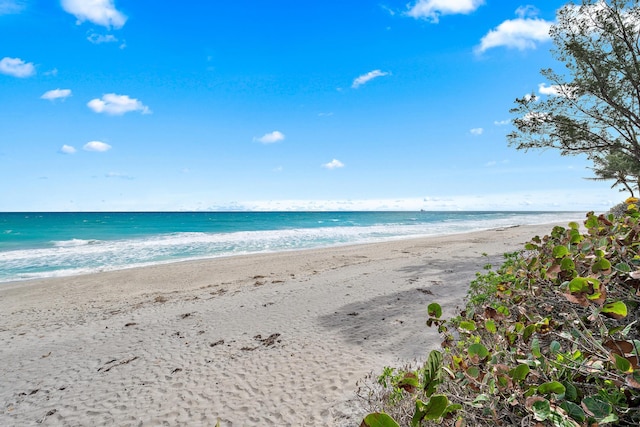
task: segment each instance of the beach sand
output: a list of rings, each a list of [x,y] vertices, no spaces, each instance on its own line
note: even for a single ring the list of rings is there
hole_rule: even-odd
[[[398,366],[410,360],[421,360],[441,342],[437,330],[426,328],[426,306],[431,302],[440,302],[447,316],[455,315],[462,303],[470,281],[487,264],[500,265],[503,253],[517,250],[533,236],[548,234],[553,225],[515,227],[463,234],[324,249],[234,257],[27,282],[0,284],[0,426],[52,425],[61,426],[213,426],[219,418],[221,426],[359,426],[363,413],[355,398],[356,382],[372,371],[378,373],[385,365]]]

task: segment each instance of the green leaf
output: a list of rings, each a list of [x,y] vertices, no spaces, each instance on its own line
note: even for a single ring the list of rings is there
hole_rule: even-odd
[[[538,392],[542,394],[547,394],[554,393],[560,395],[564,394],[566,390],[565,386],[561,383],[556,381],[547,382],[542,384],[538,387]]]
[[[631,268],[628,263],[621,262],[615,265],[617,266],[613,267],[618,271],[625,273],[627,273],[631,272]]]
[[[585,222],[585,225],[587,229],[591,229],[598,228],[599,225],[597,217],[591,214]]]
[[[528,374],[529,374],[530,370],[529,366],[525,364],[520,364],[515,368],[510,371],[510,375],[513,380],[517,382],[519,382],[524,381],[524,380]]]
[[[531,324],[526,327],[523,332],[522,338],[524,342],[527,342],[532,335],[536,330],[536,326],[535,324]]]
[[[551,413],[550,402],[546,400],[537,401],[533,403],[532,408],[534,414],[534,418],[539,421],[544,421],[548,419]]]
[[[614,353],[613,355],[615,360],[615,365],[617,369],[625,373],[632,373],[633,369],[630,361],[623,357],[619,356],[619,355]]]
[[[483,359],[489,355],[487,348],[483,345],[479,343],[476,343],[469,346],[468,351],[469,356],[472,357],[476,355],[481,359]]]
[[[474,378],[478,378],[479,374],[480,376],[480,371],[478,367],[476,366],[469,366],[466,371],[466,372],[470,377]]]
[[[433,395],[426,404],[420,400],[417,400],[415,409],[414,416],[411,422],[411,427],[419,427],[423,420],[438,420],[444,413],[448,406],[448,398],[443,395]]]
[[[586,407],[587,410],[593,414],[595,418],[599,420],[604,418],[610,415],[612,411],[612,406],[607,402],[603,400],[598,396],[589,396],[591,397],[586,397],[582,400],[582,404]]]
[[[584,240],[584,238],[581,233],[577,230],[572,229],[571,231],[570,229],[570,243],[574,244],[579,243]]]
[[[617,415],[614,413],[613,413],[599,420],[598,419],[600,425],[601,424],[615,423],[619,420]]]
[[[566,246],[560,245],[556,246],[555,246],[552,252],[553,257],[556,258],[562,258],[568,254],[569,254],[569,251]]]
[[[528,250],[537,250],[538,248],[538,246],[534,244],[530,243],[528,243],[525,245],[525,249]]]
[[[406,390],[408,388],[414,387],[418,387],[419,386],[419,382],[415,374],[411,373],[407,373],[402,379],[398,381],[397,386]]]
[[[495,310],[501,314],[507,317],[511,316],[510,315],[510,312],[508,308],[505,306],[500,306]]]
[[[441,306],[437,303],[432,303],[427,306],[428,314],[431,317],[440,318],[442,315],[442,310]]]
[[[574,222],[570,222],[568,225],[569,228],[573,230],[579,230],[580,226],[578,223]]]
[[[575,265],[574,261],[571,258],[567,257],[563,259],[561,263],[561,269],[564,271],[571,271],[575,270]]]
[[[609,317],[616,319],[621,319],[627,316],[627,307],[624,302],[618,301],[617,302],[609,303],[604,305],[601,310],[601,313]]]
[[[534,338],[532,341],[531,346],[531,350],[534,357],[539,358],[542,356],[541,352],[540,343],[538,338]]]
[[[611,263],[606,259],[603,258],[598,260],[593,264],[592,268],[592,272],[596,273],[599,272],[603,271],[607,271],[611,269]]]
[[[578,393],[577,389],[572,383],[568,382],[562,382],[565,387],[565,397],[566,399],[574,402],[578,401]]]
[[[458,411],[463,409],[463,406],[460,404],[451,404],[449,405],[448,405],[442,415],[444,417],[451,413]]]
[[[360,427],[400,427],[398,423],[395,421],[388,415],[384,413],[373,413],[366,416],[360,425]]]
[[[461,321],[460,323],[460,327],[465,330],[470,331],[474,331],[476,330],[476,326],[475,322],[471,321]]]
[[[431,420],[435,420],[440,418],[448,406],[449,404],[448,398],[444,395],[433,395],[429,400],[426,406],[425,417],[422,419]]]
[[[591,285],[595,289],[599,289],[600,285],[600,281],[594,278],[577,277],[572,279],[569,285],[569,291],[572,293],[578,293],[591,291],[590,290]]]
[[[586,415],[582,408],[578,405],[572,402],[567,401],[563,401],[560,405],[561,408],[565,410],[570,417],[577,422],[582,423],[586,420]]]
[[[489,319],[485,321],[485,329],[489,332],[494,334],[497,333],[497,329],[495,321],[491,319]]]
[[[436,350],[432,350],[429,355],[426,363],[424,367],[423,380],[425,394],[430,397],[435,391],[437,387],[442,381],[442,362],[443,358],[442,353]]]

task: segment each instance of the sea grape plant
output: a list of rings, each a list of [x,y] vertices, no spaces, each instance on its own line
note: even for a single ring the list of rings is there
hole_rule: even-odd
[[[620,217],[588,213],[582,225],[572,222],[566,227],[554,227],[549,235],[533,237],[521,251],[505,254],[505,262],[498,268],[477,274],[470,286],[465,308],[455,318],[443,320],[441,307],[436,303],[429,304],[427,324],[438,328],[443,337],[442,351],[431,352],[424,366],[414,371],[397,372],[387,367],[387,376],[382,375],[381,385],[397,390],[390,395],[398,401],[406,399],[416,402],[410,426],[443,425],[460,426],[517,425],[580,427],[607,425],[636,426],[640,424],[640,228],[637,199],[629,198],[626,213]]]

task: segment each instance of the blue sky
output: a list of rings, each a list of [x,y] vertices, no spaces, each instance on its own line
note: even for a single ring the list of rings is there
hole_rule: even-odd
[[[606,183],[590,181],[589,163],[582,157],[562,157],[552,151],[519,152],[507,146],[513,100],[533,91],[546,97],[540,68],[563,69],[551,56],[547,30],[563,1],[460,0],[254,1],[237,2],[189,0],[167,2],[146,0],[0,0],[0,211],[221,210],[341,210],[605,210],[626,197]]]

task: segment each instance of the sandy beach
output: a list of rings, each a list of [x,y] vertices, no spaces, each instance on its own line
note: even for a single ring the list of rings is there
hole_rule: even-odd
[[[444,307],[446,316],[453,315],[462,303],[469,283],[487,262],[498,266],[504,253],[520,249],[532,236],[548,234],[553,225],[523,226],[447,236],[313,250],[225,258],[27,282],[0,284],[0,378],[0,426],[52,425],[61,426],[213,426],[219,419],[222,426],[358,426],[363,414],[355,400],[356,382],[372,371],[425,357],[430,349],[439,347],[438,332],[425,326],[427,304],[436,300]]]

